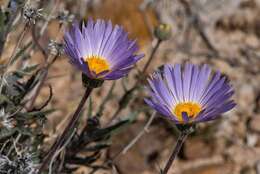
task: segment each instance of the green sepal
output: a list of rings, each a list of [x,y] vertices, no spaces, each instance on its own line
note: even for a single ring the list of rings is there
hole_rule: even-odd
[[[82,74],[82,82],[84,87],[89,88],[97,88],[101,86],[103,84],[104,80],[100,79],[92,79],[88,77],[88,76],[83,73]]]

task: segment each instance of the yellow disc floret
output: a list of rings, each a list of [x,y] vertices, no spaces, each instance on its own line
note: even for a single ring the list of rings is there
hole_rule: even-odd
[[[90,56],[86,58],[85,61],[88,64],[89,70],[95,72],[97,74],[98,74],[105,71],[109,71],[110,69],[109,64],[106,59],[103,58],[99,56]]]
[[[179,121],[183,121],[183,118],[182,117],[183,113],[186,113],[189,118],[194,118],[198,115],[202,108],[201,108],[200,104],[195,103],[191,102],[186,102],[184,103],[180,103],[176,105],[173,109],[173,114],[177,117]]]

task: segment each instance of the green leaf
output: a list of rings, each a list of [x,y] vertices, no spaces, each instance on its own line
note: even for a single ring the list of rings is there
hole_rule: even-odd
[[[3,104],[5,102],[9,104],[13,104],[13,102],[6,96],[2,94],[0,94],[0,104]]]
[[[15,75],[17,74],[11,73],[5,78],[6,83],[5,86],[6,90],[6,94],[9,96],[18,96],[22,91],[23,93],[23,88],[21,84],[21,83],[18,82],[19,78],[18,76]]]
[[[0,140],[11,136],[15,133],[16,129],[15,128],[11,129],[8,129],[3,127],[1,128],[0,129]]]
[[[6,17],[4,12],[1,10],[0,11],[0,32],[2,36],[4,30]]]
[[[145,111],[148,110],[149,110],[149,108],[145,106],[144,107],[140,107],[140,108],[134,111],[129,113],[124,119],[124,120],[128,120],[130,123],[134,122],[140,113]]]
[[[140,110],[136,110],[138,111],[131,112],[127,115],[126,120],[130,120],[128,121],[132,123],[133,122],[134,122],[141,111]]]
[[[89,100],[88,111],[87,116],[89,119],[92,115],[93,107],[92,101],[92,98],[90,95]]]
[[[22,135],[33,136],[35,132],[31,129],[29,128],[21,127],[17,127],[18,132],[22,134]]]
[[[92,152],[99,151],[106,148],[110,147],[110,145],[108,144],[97,144],[97,145],[84,148],[83,151]]]
[[[95,137],[95,139],[101,138],[106,136],[107,135],[111,135],[111,133],[113,133],[123,126],[124,126],[130,122],[127,120],[123,120],[113,125],[106,128],[100,129],[97,130],[93,132],[93,137]]]
[[[122,84],[122,86],[125,92],[128,90],[127,86],[126,82],[127,84],[127,79],[126,78],[122,78],[121,82]]]
[[[45,115],[44,116],[54,112],[57,110],[55,109],[48,109],[50,110],[40,111],[36,111],[23,113],[19,113],[20,117],[23,117],[26,119],[34,118],[35,117],[41,116]],[[19,117],[17,118],[18,120],[19,118]]]
[[[97,113],[98,116],[101,117],[104,109],[105,108],[105,104],[111,99],[113,95],[113,91],[115,87],[116,81],[114,81],[109,90],[106,96],[100,105]]]
[[[19,53],[18,51],[14,57],[13,57],[11,61],[11,65],[15,63],[18,59],[18,58],[22,57],[23,53],[32,45],[32,42],[29,42],[29,43],[19,50]]]
[[[39,76],[38,75],[40,71],[38,71],[32,75],[23,86],[25,91],[26,91],[24,95],[31,91],[39,81]]]
[[[32,71],[36,70],[39,65],[40,64],[35,64],[35,65],[24,67],[26,68],[22,69],[23,72],[28,73],[32,72]]]
[[[23,77],[22,76],[26,75],[30,75],[32,71],[36,70],[38,68],[39,64],[35,64],[35,65],[28,66],[20,70],[15,71],[15,74],[16,72],[19,76]]]

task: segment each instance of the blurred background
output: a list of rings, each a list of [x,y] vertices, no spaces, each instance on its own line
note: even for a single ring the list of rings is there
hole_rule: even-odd
[[[260,174],[260,50],[260,0],[254,0],[53,0],[31,1],[26,2],[28,6],[33,7],[39,14],[36,21],[32,21],[38,42],[42,46],[35,46],[29,49],[24,55],[31,58],[21,62],[25,64],[37,64],[44,65],[45,57],[43,50],[50,49],[50,40],[62,43],[63,34],[74,19],[100,18],[110,20],[115,24],[123,25],[130,38],[137,39],[140,47],[140,53],[145,53],[145,58],[140,61],[128,77],[115,83],[106,80],[103,86],[92,94],[91,99],[86,106],[79,128],[84,128],[87,118],[96,115],[104,98],[110,93],[109,101],[103,105],[102,115],[99,119],[99,127],[106,127],[120,105],[118,101],[125,92],[124,88],[129,89],[136,83],[138,71],[143,68],[156,46],[155,53],[143,79],[138,82],[141,86],[146,84],[145,75],[150,74],[160,66],[166,63],[172,64],[190,62],[198,64],[208,63],[215,70],[220,70],[228,77],[235,89],[236,108],[223,115],[222,119],[207,123],[198,125],[196,132],[189,136],[171,170],[169,174]],[[91,173],[104,174],[116,173],[121,174],[156,174],[163,168],[176,142],[177,132],[173,124],[162,118],[156,117],[149,126],[148,131],[142,131],[153,112],[144,104],[143,99],[146,95],[145,89],[141,88],[134,92],[134,97],[125,108],[116,115],[118,119],[131,118],[131,123],[115,131],[106,141],[110,146],[99,151],[99,156],[90,164],[86,165],[82,164],[67,173],[87,174]],[[66,56],[61,54],[50,67],[46,78],[35,102],[35,106],[41,105],[49,96],[49,84],[52,88],[52,97],[46,108],[57,109],[48,116],[44,128],[45,137],[41,148],[46,151],[66,124],[70,115],[77,106],[84,91],[81,82],[81,74],[69,64]],[[26,31],[25,22],[28,18],[16,11],[16,20],[9,29],[9,33],[1,53],[0,64],[5,64],[10,57],[21,34],[25,30],[21,47],[34,40],[33,32]],[[171,36],[158,44],[158,39],[154,34],[155,28],[162,23],[171,26]],[[11,0],[0,0],[2,11],[13,10],[15,3]],[[125,149],[129,144],[140,132],[144,133],[130,149]],[[98,166],[96,171],[93,166]]]

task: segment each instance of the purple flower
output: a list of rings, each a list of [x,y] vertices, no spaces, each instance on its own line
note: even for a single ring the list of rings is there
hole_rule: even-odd
[[[171,65],[164,65],[163,72],[156,72],[149,78],[150,90],[149,88],[150,95],[150,99],[145,99],[146,103],[163,115],[178,124],[194,123],[208,121],[216,119],[220,116],[219,115],[232,109],[236,104],[230,99],[234,92],[228,80],[219,72],[211,73],[211,68],[204,64],[201,68],[197,65],[187,64],[182,68],[180,64],[176,64],[173,68]]]
[[[75,22],[69,31],[66,32],[64,37],[65,45],[64,51],[69,57],[71,63],[79,69],[91,79],[113,80],[118,79],[122,77],[127,75],[137,61],[143,57],[143,55],[136,55],[138,48],[136,41],[130,40],[128,38],[128,34],[124,31],[122,27],[117,25],[113,27],[111,21],[107,22],[103,20],[98,20],[95,22],[91,19],[89,19],[86,25],[84,22],[80,28],[79,22]]]

